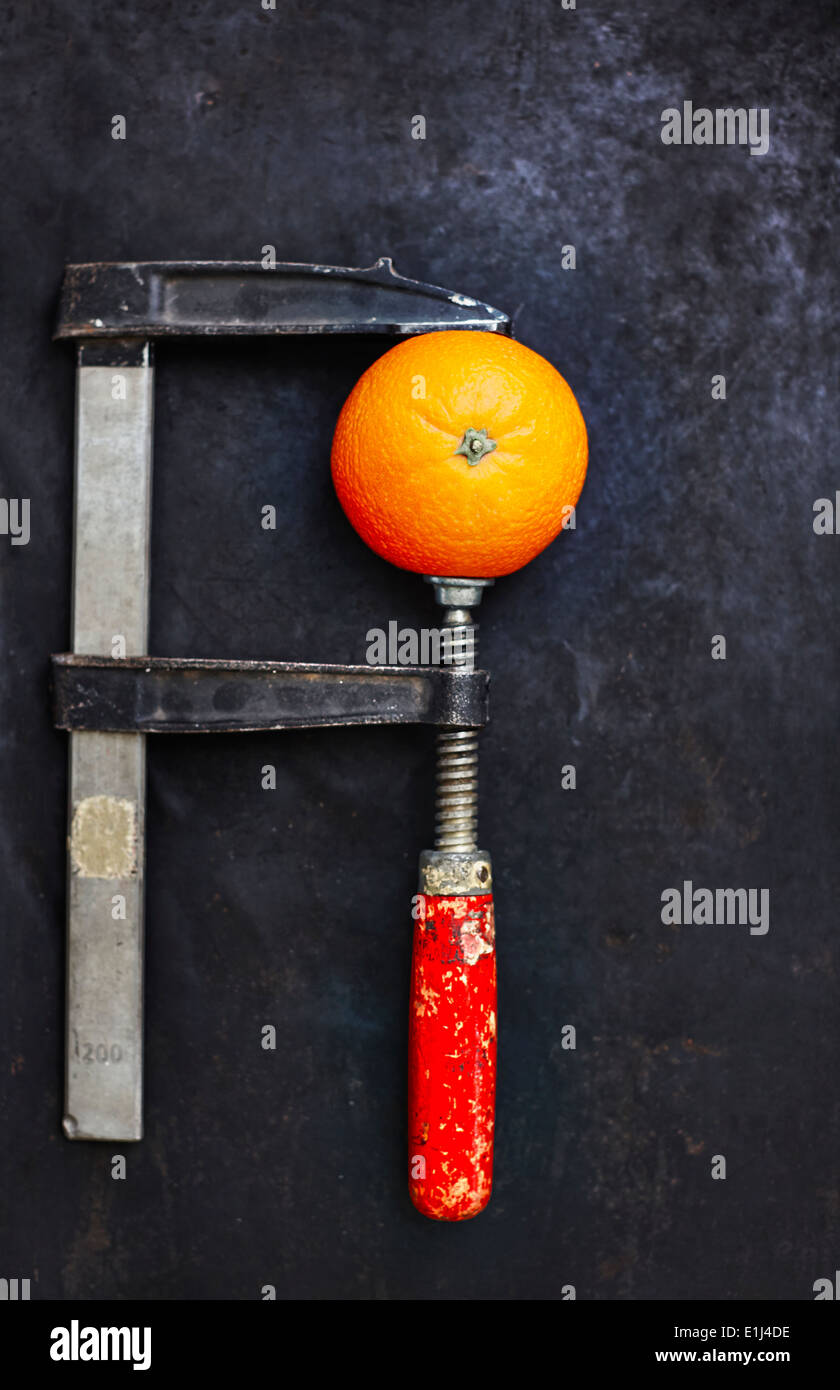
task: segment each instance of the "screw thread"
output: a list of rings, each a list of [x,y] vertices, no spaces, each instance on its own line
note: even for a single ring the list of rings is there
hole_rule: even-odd
[[[478,795],[478,730],[469,728],[439,730],[437,737],[435,848],[439,850],[470,851],[477,849]],[[451,664],[458,664],[456,652],[470,650],[470,665],[476,661],[477,629],[472,623],[470,610],[451,608],[446,612],[444,625],[453,638],[450,659]],[[469,640],[471,649],[465,645]]]
[[[436,850],[471,851],[477,850],[478,808],[478,729],[457,728],[440,731],[437,736],[436,825],[435,846]]]

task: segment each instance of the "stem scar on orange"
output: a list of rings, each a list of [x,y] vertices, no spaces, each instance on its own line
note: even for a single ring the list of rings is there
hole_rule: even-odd
[[[405,570],[453,577],[492,578],[510,573],[529,562],[554,539],[579,498],[586,472],[588,455],[586,426],[572,390],[548,360],[516,341],[485,331],[456,330],[430,333],[407,339],[386,352],[362,375],[343,406],[332,442],[332,476],[341,505],[357,532],[376,553]]]

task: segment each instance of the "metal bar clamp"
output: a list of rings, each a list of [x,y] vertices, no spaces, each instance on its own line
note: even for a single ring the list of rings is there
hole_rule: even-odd
[[[72,653],[53,657],[56,725],[69,731],[69,802],[65,1134],[70,1139],[129,1141],[142,1139],[145,738],[148,733],[268,729],[332,724],[433,723],[445,728],[478,728],[486,721],[487,673],[430,668],[367,668],[264,662],[188,661],[148,656],[149,555],[153,420],[153,345],[156,338],[337,333],[402,335],[456,329],[510,332],[506,314],[466,296],[401,277],[384,257],[369,269],[233,262],[95,263],[66,267],[55,337],[77,341]]]

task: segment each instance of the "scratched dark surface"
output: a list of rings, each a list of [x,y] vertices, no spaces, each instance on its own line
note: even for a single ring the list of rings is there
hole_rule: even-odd
[[[395,7],[357,3],[124,3],[114,11],[89,3],[8,7],[2,27],[2,384],[0,496],[31,498],[30,544],[0,543],[2,1276],[31,1277],[34,1298],[256,1299],[272,1283],[279,1299],[557,1299],[570,1283],[580,1299],[806,1299],[840,1254],[837,919],[840,890],[840,780],[836,774],[840,538],[813,534],[812,503],[839,487],[836,376],[828,346],[836,324],[836,5],[578,0]],[[388,253],[400,269],[514,312],[517,337],[555,362],[576,391],[590,430],[591,464],[575,531],[488,595],[481,649],[493,676],[493,722],[483,742],[481,843],[495,855],[500,973],[500,1058],[495,1197],[484,1216],[457,1227],[426,1222],[406,1197],[404,1150],[406,1003],[415,861],[431,834],[431,732],[407,729],[170,739],[149,748],[146,1140],[127,1150],[128,1180],[111,1180],[112,1145],[71,1144],[61,1136],[65,738],[50,727],[47,655],[69,645],[73,353],[49,337],[65,260],[257,257],[269,242],[283,259],[363,266]],[[434,621],[428,588],[368,553],[343,518],[328,481],[330,436],[343,396],[383,343],[261,342],[158,350],[151,646],[159,654],[361,661],[369,626]],[[770,149],[663,147],[659,113],[682,102],[771,108]],[[770,889],[770,931],[661,924],[660,893],[683,882]],[[259,529],[265,502],[283,516],[275,534]],[[277,764],[277,791],[260,790],[260,768]],[[260,1050],[263,1024],[277,1026],[277,1052]],[[559,788],[562,764],[576,764],[577,790]],[[726,374],[727,400],[711,400],[712,374]],[[410,139],[412,115],[426,115],[427,140]],[[560,271],[564,244],[576,245],[577,269]],[[726,635],[727,660],[710,659],[713,635]],[[115,113],[127,117],[127,140],[110,139]],[[563,1024],[576,1026],[577,1050],[560,1047]],[[716,1154],[727,1158],[726,1181],[710,1176]]]

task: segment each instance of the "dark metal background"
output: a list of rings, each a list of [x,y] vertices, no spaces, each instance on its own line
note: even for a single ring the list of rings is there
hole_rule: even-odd
[[[802,1298],[839,1264],[840,1234],[837,959],[840,787],[836,770],[840,540],[812,534],[812,502],[838,487],[837,384],[828,349],[836,325],[835,5],[637,0],[440,5],[161,3],[18,6],[3,19],[0,497],[31,497],[32,539],[24,548],[0,538],[0,844],[2,1040],[2,1276],[33,1277],[35,1297],[257,1298],[268,1283],[284,1298],[556,1298],[567,1282],[585,1299]],[[517,337],[552,359],[574,387],[590,429],[591,463],[576,530],[484,600],[481,661],[493,672],[493,720],[483,740],[482,835],[497,872],[501,1026],[496,1193],[485,1216],[456,1228],[425,1222],[405,1195],[404,1124],[409,901],[432,821],[431,730],[379,727],[150,742],[146,1141],[127,1151],[128,1180],[111,1180],[111,1146],[68,1143],[60,1136],[66,738],[51,727],[47,658],[69,641],[73,351],[50,342],[63,263],[90,259],[258,258],[269,243],[281,259],[363,266],[388,253],[399,269],[515,312]],[[342,339],[158,348],[151,650],[161,655],[361,662],[369,627],[436,622],[429,586],[378,561],[350,530],[331,491],[327,452],[341,400],[383,343]],[[771,107],[771,152],[662,146],[659,113],[682,102]],[[687,877],[699,885],[771,888],[771,932],[661,925],[660,892]],[[284,519],[274,534],[259,527],[266,502]],[[710,377],[725,372],[729,399],[711,400]],[[577,791],[560,790],[563,763],[578,766]],[[728,660],[709,659],[713,634],[727,635]],[[260,790],[261,767],[277,764],[277,791]],[[264,1023],[278,1028],[277,1052],[259,1048]],[[577,246],[577,270],[560,271],[564,243]],[[577,1052],[561,1050],[563,1024],[577,1026]],[[412,115],[427,116],[427,140],[410,139]],[[710,1159],[727,1157],[727,1181],[711,1181]],[[111,140],[112,115],[127,117],[127,140]]]

